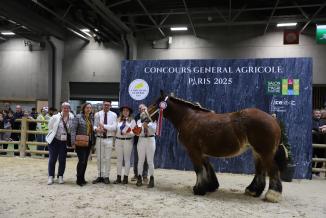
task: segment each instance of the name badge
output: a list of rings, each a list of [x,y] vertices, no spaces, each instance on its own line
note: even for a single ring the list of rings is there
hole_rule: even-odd
[[[67,141],[67,135],[66,134],[62,134],[61,137],[61,139],[59,140],[63,141]]]

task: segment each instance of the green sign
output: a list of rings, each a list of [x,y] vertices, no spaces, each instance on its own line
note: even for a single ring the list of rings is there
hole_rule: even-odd
[[[317,25],[316,32],[316,42],[319,44],[326,44],[326,25]]]

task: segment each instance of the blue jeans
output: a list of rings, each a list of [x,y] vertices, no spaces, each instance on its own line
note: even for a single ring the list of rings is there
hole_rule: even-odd
[[[57,159],[59,161],[58,176],[63,176],[63,175],[65,171],[66,163],[67,149],[67,145],[65,141],[61,141],[54,138],[52,142],[48,147],[49,151],[48,173],[49,176],[53,176],[54,178],[55,171],[55,167]]]

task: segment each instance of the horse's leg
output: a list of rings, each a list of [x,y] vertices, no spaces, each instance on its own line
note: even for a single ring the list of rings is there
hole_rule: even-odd
[[[207,191],[210,192],[214,192],[217,188],[218,190],[219,185],[218,180],[216,176],[216,174],[211,164],[208,159],[209,158],[206,158],[204,164],[204,165],[206,169],[208,174],[208,178]]]
[[[196,183],[193,187],[193,191],[195,195],[205,195],[207,191],[208,177],[208,172],[204,164],[205,159],[203,158],[202,154],[199,150],[189,149],[188,148],[188,153],[191,160],[193,164],[196,175]]]
[[[266,173],[261,159],[260,156],[256,155],[254,156],[255,160],[255,176],[251,183],[245,190],[245,194],[256,197],[258,197],[261,195],[265,188],[266,184]]]
[[[267,163],[266,164],[267,169],[269,177],[269,188],[265,196],[266,201],[272,202],[276,202],[274,203],[281,201],[282,197],[282,186],[280,178],[280,173],[279,168],[275,160],[271,157]]]

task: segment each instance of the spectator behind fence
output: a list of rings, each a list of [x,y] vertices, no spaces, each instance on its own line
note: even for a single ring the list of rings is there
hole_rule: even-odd
[[[48,131],[48,123],[42,122],[38,122],[37,125],[37,130],[40,131]],[[47,120],[46,118],[47,112],[46,108],[42,108],[41,111],[42,112],[38,115],[37,120],[41,121],[45,121]],[[45,135],[43,134],[38,134],[37,137],[37,141],[40,142],[45,142]],[[37,150],[48,150],[47,147],[48,146],[37,146]]]
[[[0,112],[0,129],[4,129],[4,122],[5,122],[3,113]],[[0,141],[4,140],[4,133],[0,132]],[[0,147],[3,148],[3,144],[0,144]],[[6,154],[2,152],[1,154]]]
[[[326,142],[326,120],[321,118],[322,114],[320,110],[316,109],[313,111],[312,130],[312,139],[313,143],[321,144],[325,144]],[[324,158],[325,158],[325,153],[324,149],[320,148],[313,148],[313,157]],[[321,168],[323,163],[321,162],[317,162],[316,166],[317,168]],[[319,175],[319,173],[315,173],[318,175]]]
[[[53,183],[54,174],[55,170],[55,165],[58,158],[59,161],[59,167],[58,171],[59,181],[59,185],[64,183],[63,177],[65,170],[66,163],[67,147],[67,143],[68,139],[69,129],[71,129],[74,116],[70,112],[70,105],[68,102],[64,102],[61,107],[62,108],[62,112],[58,114],[52,116],[50,120],[48,125],[49,131],[46,137],[46,140],[48,144],[49,153],[48,172],[48,185],[52,185]]]
[[[17,121],[17,119],[21,119],[22,118],[24,114],[23,115],[22,107],[19,105],[16,106],[16,111],[13,115],[13,124],[12,129],[15,130],[20,130],[21,128],[21,121]],[[20,133],[12,133],[11,139],[12,137],[13,141],[19,141],[20,139]],[[15,150],[18,149],[18,144],[14,144],[14,148]],[[17,155],[20,153],[15,153],[15,155]]]

